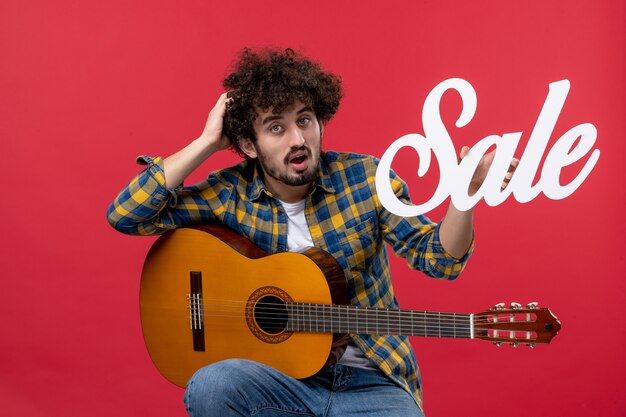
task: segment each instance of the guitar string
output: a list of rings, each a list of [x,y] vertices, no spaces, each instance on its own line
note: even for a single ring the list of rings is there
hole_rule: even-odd
[[[406,318],[401,322],[393,320],[389,321],[384,318],[368,318],[364,322],[361,317],[361,323],[357,323],[358,318],[354,316],[351,321],[349,317],[340,318],[336,320],[331,317],[327,317],[312,315],[310,311],[309,314],[292,314],[292,319],[289,324],[301,325],[299,327],[312,329],[313,325],[317,329],[327,327],[355,327],[358,328],[372,326],[378,330],[386,328],[389,333],[396,333],[395,330],[399,333],[408,327],[412,331],[422,330],[427,333],[440,334],[448,332],[458,332],[460,337],[463,337],[462,331],[469,331],[470,318],[468,316],[463,320],[454,323],[444,322],[434,323],[425,321],[420,317],[415,317],[409,322]],[[207,314],[205,309],[204,317],[241,318],[249,319],[256,317],[253,315],[248,315],[243,312],[239,315],[237,311],[229,311],[236,314],[215,314],[218,313],[229,313],[225,311],[214,310],[214,312]],[[480,327],[493,324],[493,322],[476,323],[476,330],[497,330],[503,332],[513,332],[526,333],[528,329],[512,329],[500,327],[491,329]],[[284,324],[286,315],[284,313],[273,317],[264,317],[266,323],[271,324],[272,322]],[[501,321],[500,324],[523,324],[534,323],[525,321],[507,322]],[[532,340],[524,337],[519,337],[515,339]],[[536,334],[532,329],[531,333]]]
[[[397,322],[399,321],[388,321],[380,318],[364,320],[335,319],[307,315],[288,318],[280,317],[263,317],[263,323],[268,325],[279,324],[283,327],[288,327],[310,329],[314,328],[319,329],[354,329],[360,333],[364,327],[366,334],[368,328],[383,333],[386,328],[388,334],[399,334],[415,332],[423,332],[433,334],[457,333],[462,337],[464,332],[470,332],[470,320],[461,321],[456,323],[448,323],[442,322],[436,323],[420,320]],[[536,338],[537,332],[533,329],[508,328],[506,327],[488,328],[491,323],[475,324],[475,331],[493,330],[492,331],[523,333],[531,332],[532,338]],[[209,317],[228,319],[254,319],[255,315],[248,315],[243,314],[204,314],[205,319]],[[531,322],[501,322],[500,325],[513,324],[535,324]],[[190,318],[185,315],[185,319]],[[517,338],[526,339],[524,337]]]
[[[321,304],[297,303],[290,302],[286,305],[298,307],[309,311],[293,311],[286,313],[285,303],[265,303],[264,306],[273,306],[277,308],[264,308],[264,320],[269,324],[273,322],[284,324],[286,315],[291,314],[291,324],[299,324],[304,328],[312,329],[313,325],[317,329],[326,326],[330,328],[353,325],[358,328],[371,326],[375,327],[379,333],[381,328],[387,328],[387,333],[402,333],[402,328],[417,329],[426,333],[443,334],[447,332],[460,333],[458,337],[463,337],[462,331],[469,332],[470,315],[463,313],[446,313],[436,312],[370,308],[364,307]],[[247,319],[255,317],[239,313],[248,302],[237,300],[224,300],[208,299],[208,301],[219,301],[223,307],[220,311],[218,303],[204,303],[203,316],[208,317],[239,318],[243,317]],[[527,320],[508,321],[510,313],[523,314],[525,310],[518,310],[510,312],[506,311],[479,313],[474,317],[482,318],[496,315],[503,316],[498,323],[534,323]],[[516,332],[525,333],[527,330],[500,328],[494,329],[503,332]],[[493,321],[477,321],[477,330],[485,330],[479,326],[494,323]],[[315,315],[312,310],[316,309],[316,313],[320,313],[316,307],[322,307],[323,312],[331,317],[326,317],[322,314]],[[333,319],[333,313],[340,315],[339,319]],[[382,316],[370,317],[381,312]],[[188,306],[189,310],[200,307]],[[230,315],[214,313],[236,313]],[[533,339],[519,338],[515,339],[528,340]],[[342,318],[342,311],[347,317]],[[433,324],[432,319],[439,319]],[[207,314],[211,309],[213,313]],[[395,317],[392,313],[398,313]]]
[[[371,321],[359,323],[337,320],[330,322],[323,320],[312,320],[309,316],[299,320],[294,320],[286,324],[284,318],[276,319],[275,323],[280,323],[282,327],[288,331],[299,330],[309,331],[324,332],[334,331],[336,333],[370,333],[374,331],[378,334],[400,334],[449,337],[454,336],[461,338],[470,336],[469,322],[451,324],[431,323],[407,323],[401,324],[383,321]],[[493,329],[477,327],[476,331],[483,331],[495,330],[505,333],[521,334],[522,336],[514,337],[515,340],[520,340],[532,341],[537,339],[537,333],[531,330],[529,335],[528,330],[500,327]],[[204,317],[213,317],[239,319],[255,317],[243,314],[204,314]],[[270,325],[272,321],[266,320],[266,324]]]
[[[457,327],[447,326],[441,326],[425,324],[419,325],[419,324],[399,326],[390,322],[389,326],[385,323],[378,323],[368,322],[367,326],[372,330],[376,329],[379,334],[385,334],[384,330],[387,329],[388,334],[397,334],[402,333],[401,330],[405,330],[409,333],[422,331],[428,334],[438,334],[455,333],[462,337],[465,334],[469,335],[469,324],[465,324],[465,326],[457,325]],[[297,323],[293,322],[287,322],[290,324],[285,324],[285,320],[277,320],[273,322],[281,324],[283,328],[291,327],[295,327],[312,330],[313,328],[325,332],[319,329],[326,329],[333,328],[339,330],[343,328],[354,329],[359,333],[366,326],[364,322],[359,324],[352,322],[333,321],[332,323],[322,320],[303,320]],[[208,317],[215,317],[225,319],[234,319],[251,318],[244,315],[208,315]],[[266,320],[265,324],[271,324],[271,320]]]
[[[372,326],[367,333],[380,335],[391,334],[402,334],[420,336],[420,335],[434,337],[438,335],[446,337],[455,337],[462,338],[470,336],[470,330],[467,323],[463,326],[459,323],[456,327],[452,326],[422,325],[408,325],[399,327],[395,324],[387,328],[388,332],[384,331],[387,326],[386,323],[379,324],[368,322],[368,326]],[[298,329],[290,328],[286,324],[282,330],[287,331],[293,331],[319,333],[329,333],[329,328],[336,328],[335,333],[352,333],[361,332],[365,326],[365,323],[358,324],[347,322],[336,321],[331,324],[325,321],[315,321],[305,320],[305,322],[299,322]],[[528,334],[527,330],[504,328],[493,329],[477,327],[475,330],[480,332],[496,330],[503,333]],[[521,341],[535,341],[537,338],[536,332],[530,331],[531,337],[500,337],[507,340],[513,339]],[[250,318],[243,315],[208,315],[208,317],[214,317],[240,319],[243,317]],[[342,326],[351,329],[356,328],[356,331],[342,330]],[[283,325],[285,320],[280,320]],[[371,333],[376,328],[376,333]],[[406,330],[406,332],[401,332],[401,330]]]
[[[398,311],[397,308],[384,308],[361,306],[338,304],[310,303],[290,301],[275,303],[263,303],[264,306],[304,305],[331,307],[345,307],[361,309],[375,309],[387,311]],[[530,313],[536,313],[543,309],[539,308],[533,309],[514,309],[492,310],[473,314],[476,315],[485,315],[489,316],[496,315],[507,315],[511,314],[520,315]],[[200,298],[199,301],[203,301],[205,305],[215,302],[219,302],[223,305],[244,304],[249,304],[249,300],[234,300],[210,298]],[[470,314],[469,313],[426,311],[428,310],[398,310],[404,312],[409,312],[413,311],[417,313],[426,313],[446,315]]]
[[[294,306],[295,308],[312,309],[318,308],[326,312],[350,312],[366,314],[376,314],[377,312],[383,315],[397,313],[401,316],[411,316],[416,319],[419,316],[456,319],[471,316],[467,313],[456,313],[429,311],[411,310],[404,310],[393,308],[383,308],[359,306],[330,304],[307,303],[287,302],[285,303],[263,303],[262,305],[264,312],[273,311],[277,311],[277,314],[283,314],[287,307],[285,306]],[[227,311],[226,309],[237,311],[242,308],[246,308],[250,304],[246,301],[231,300],[203,299],[198,301],[204,305],[205,309],[209,307],[220,307]],[[474,314],[474,317],[482,318],[487,317],[498,316],[505,322],[510,315],[519,316],[530,314],[535,314],[538,310],[505,310],[503,311],[483,312]],[[219,300],[221,304],[211,302]],[[527,322],[527,320],[517,320],[516,322],[522,321]]]
[[[347,306],[352,308],[341,308],[341,306],[333,305],[318,304],[317,306],[324,306],[322,312],[316,311],[315,313],[311,310],[315,309],[316,304],[306,305],[301,304],[289,303],[288,306],[294,306],[296,310],[300,307],[307,311],[294,311],[288,312],[283,304],[275,304],[281,308],[265,308],[263,312],[264,316],[276,316],[268,319],[283,320],[287,314],[295,318],[311,320],[311,317],[317,317],[316,320],[321,321],[331,320],[335,322],[343,320],[347,322],[358,320],[376,321],[391,325],[398,325],[399,320],[406,322],[410,320],[418,323],[422,320],[431,318],[444,319],[440,321],[451,320],[458,321],[461,326],[465,321],[469,323],[469,315],[461,313],[452,313],[442,314],[430,312],[419,312],[417,316],[409,310],[381,309]],[[219,316],[214,313],[235,313],[233,317],[245,316],[245,312],[239,307],[225,305],[228,308],[215,308],[219,305],[204,303],[203,315],[208,316],[207,312],[211,311],[213,316]],[[340,316],[338,320],[334,320],[332,316],[334,314]],[[370,317],[371,315],[375,315],[381,313],[381,317]],[[340,313],[345,313],[343,319]],[[332,317],[324,317],[324,312],[328,316]],[[254,314],[247,317],[254,317]],[[190,311],[194,307],[189,307]],[[241,311],[243,314],[237,314]],[[330,306],[334,308],[325,307]],[[369,317],[363,317],[365,315]]]
[[[321,322],[340,322],[345,321],[346,323],[359,321],[376,323],[376,322],[393,325],[399,325],[395,317],[390,320],[386,318],[382,317],[375,318],[371,317],[358,317],[356,316],[335,318],[331,316],[315,315],[317,314],[296,312],[281,314],[276,313],[271,317],[267,317],[271,314],[265,315],[246,314],[245,312],[239,313],[235,311],[215,310],[204,310],[201,316],[208,317],[243,317],[247,318],[260,317],[264,319],[271,320],[280,321],[286,318],[297,319],[315,320]],[[457,319],[458,323],[450,323],[443,322],[442,325],[462,325],[471,322],[468,316],[462,321]],[[410,321],[417,323],[425,321],[416,317]],[[408,318],[402,322],[405,324],[409,322]],[[433,322],[423,322],[428,325]]]
[[[379,317],[371,317],[377,314],[375,309],[356,309],[344,310],[336,309],[331,311],[327,309],[324,311],[302,311],[289,311],[286,309],[274,309],[273,311],[265,310],[261,313],[265,316],[274,316],[281,317],[289,315],[304,316],[315,316],[324,319],[325,316],[340,316],[344,316],[345,319],[353,318],[357,320],[377,320],[381,321],[394,320],[412,320],[416,321],[423,320],[424,318],[433,320],[438,319],[442,321],[450,321],[454,320],[459,321],[464,320],[469,321],[470,315],[446,316],[448,317],[430,316],[421,314],[417,315],[413,315],[407,314],[405,310],[399,314],[386,314],[389,313],[396,313],[396,310],[379,310]],[[206,316],[206,312],[229,313],[237,313],[241,310],[235,309],[206,308],[206,305],[203,311]],[[193,308],[188,308],[188,310],[200,310]]]
[[[396,326],[401,325],[410,325],[409,323],[438,326],[448,326],[452,327],[467,325],[471,322],[471,317],[458,318],[454,324],[449,321],[440,321],[426,320],[422,317],[402,317],[402,324],[393,316],[390,321],[385,317],[362,317],[356,316],[335,318],[331,316],[317,315],[310,312],[292,312],[290,313],[274,313],[262,315],[262,318],[267,320],[284,321],[285,319],[315,321],[317,322],[350,323],[356,324],[357,321],[372,323],[379,323],[382,325]],[[242,312],[222,310],[205,310],[200,314],[204,317],[229,317],[236,318],[243,317],[248,318],[261,317],[261,315],[249,314]],[[518,324],[537,323],[533,321],[500,321],[496,322],[483,322],[475,323],[479,326],[493,324]],[[273,315],[273,317],[268,316]]]
[[[371,326],[376,327],[378,332],[382,328],[392,329],[400,331],[403,327],[411,329],[424,329],[424,331],[434,333],[452,331],[458,332],[463,331],[469,331],[468,327],[470,323],[469,319],[458,323],[434,323],[420,322],[416,319],[411,323],[406,321],[402,323],[390,321],[390,322],[380,318],[376,319],[372,318],[367,320],[367,326],[363,320],[360,324],[353,320],[345,319],[334,320],[330,318],[315,316],[310,314],[297,317],[289,323],[293,324],[300,324],[303,328],[315,326],[318,329],[325,326],[330,327],[341,326],[350,327],[350,324],[357,328]],[[236,318],[254,318],[254,315],[240,314],[206,314],[206,311],[202,316],[207,317]],[[280,317],[271,318],[265,317],[265,321],[269,323],[273,322],[284,324],[285,320],[285,314]],[[511,329],[499,327],[496,329],[490,329],[505,332],[514,332],[525,333],[528,331],[523,329]],[[528,322],[517,321],[519,322],[499,322],[502,324],[519,323],[523,324]],[[491,330],[483,328],[478,324],[477,330]]]

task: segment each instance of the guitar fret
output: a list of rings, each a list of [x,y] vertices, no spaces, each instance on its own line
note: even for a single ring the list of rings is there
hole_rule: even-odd
[[[401,319],[401,317],[400,310],[397,310],[398,320],[398,334],[402,334]]]
[[[392,334],[390,333],[391,331],[389,327],[389,319],[391,318],[389,314],[387,314],[387,334]]]
[[[310,332],[311,331],[310,322],[310,308],[309,306],[308,313],[309,313],[307,316],[306,311],[306,304],[303,304],[303,318],[308,317],[308,323],[309,327],[308,331]],[[305,318],[304,326],[304,330],[306,333],[307,329],[307,322]]]
[[[441,337],[441,314],[440,312],[436,313],[438,314],[438,336]]]
[[[456,320],[456,314],[452,314],[451,317],[448,318],[448,323],[452,330],[451,335],[449,331],[448,333],[448,337],[451,337],[456,338],[457,325]]]
[[[360,311],[362,312],[364,317],[365,317],[365,333],[368,334],[369,334],[369,330],[367,320],[367,307],[365,307]]]
[[[374,322],[375,334],[379,334],[380,333],[378,329],[378,310],[374,310]]]
[[[327,308],[324,308],[322,313],[323,321],[322,326],[324,330],[324,331],[328,332],[330,329],[330,333],[332,333],[332,324],[333,320],[332,313],[332,305],[328,306],[324,306]]]

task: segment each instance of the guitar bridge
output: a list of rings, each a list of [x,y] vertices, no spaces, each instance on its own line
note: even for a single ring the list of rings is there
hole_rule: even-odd
[[[187,298],[189,305],[189,314],[190,326],[192,333],[193,347],[194,351],[205,351],[204,322],[204,313],[202,287],[202,273],[197,271],[190,271],[190,293]]]

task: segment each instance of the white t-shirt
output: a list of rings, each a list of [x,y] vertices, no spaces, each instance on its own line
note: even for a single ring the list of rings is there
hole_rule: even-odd
[[[280,201],[287,215],[287,249],[291,252],[301,252],[307,248],[314,246],[304,212],[305,204],[305,199],[295,203],[288,203]],[[359,348],[349,344],[346,349],[343,355],[339,360],[338,363],[349,366],[367,369],[378,369],[375,363],[366,357]]]
[[[287,232],[288,236],[287,241],[287,250],[291,252],[301,252],[305,249],[314,245],[309,231],[304,212],[305,204],[305,200],[300,201],[295,203],[288,203],[281,201],[281,203],[287,215]]]

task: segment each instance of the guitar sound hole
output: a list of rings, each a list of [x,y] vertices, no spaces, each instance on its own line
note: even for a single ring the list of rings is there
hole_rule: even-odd
[[[267,296],[259,299],[254,309],[255,320],[260,329],[269,334],[277,334],[283,332],[287,324],[287,310],[284,301],[274,296]]]

